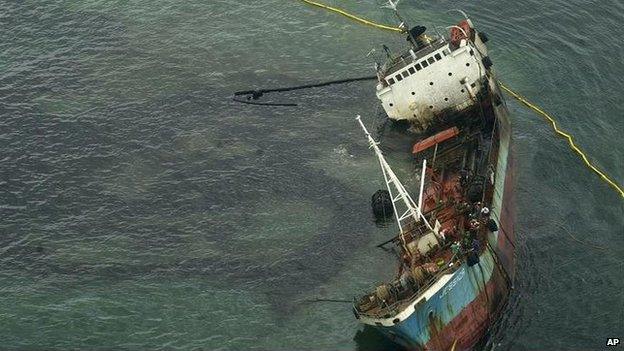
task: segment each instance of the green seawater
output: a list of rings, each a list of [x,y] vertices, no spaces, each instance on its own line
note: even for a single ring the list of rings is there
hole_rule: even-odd
[[[373,59],[366,54],[384,44],[396,50],[405,44],[402,37],[360,25],[294,0],[130,1],[0,0],[0,349],[44,349],[375,350],[395,348],[355,321],[349,304],[309,302],[318,298],[347,300],[394,274],[395,256],[374,246],[394,235],[396,227],[375,225],[369,206],[371,193],[384,186],[378,166],[354,117],[360,113],[372,131],[382,124],[371,81],[263,97],[264,101],[295,102],[299,106],[277,108],[237,104],[230,100],[232,92],[257,87],[284,86],[372,74]],[[517,178],[517,282],[504,316],[492,330],[487,350],[603,350],[607,338],[624,336],[624,203],[619,195],[587,169],[561,138],[555,137],[543,119],[508,98],[513,120]],[[622,117],[624,5],[621,1],[403,1],[399,7],[410,22],[441,28],[459,20],[449,9],[462,8],[489,37],[490,54],[500,79],[553,114],[597,165],[622,185],[624,178],[624,121]],[[409,156],[410,136],[390,131],[382,136],[389,161],[413,191],[414,167]],[[393,13],[381,8],[383,0],[325,1],[382,23],[394,23]]]

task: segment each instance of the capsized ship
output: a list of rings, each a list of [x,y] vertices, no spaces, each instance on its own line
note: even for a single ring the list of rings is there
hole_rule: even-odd
[[[484,338],[493,322],[499,318],[508,297],[514,277],[513,182],[513,160],[511,150],[511,126],[506,105],[493,72],[486,45],[488,37],[476,29],[471,20],[466,17],[457,24],[449,27],[449,36],[430,34],[421,26],[409,28],[397,13],[406,34],[409,47],[399,55],[389,53],[385,65],[377,65],[377,96],[390,119],[408,122],[417,135],[412,151],[421,176],[420,192],[416,203],[387,163],[377,142],[366,132],[367,137],[379,160],[387,187],[387,196],[376,200],[378,205],[389,207],[398,225],[399,234],[389,242],[401,255],[396,277],[355,298],[353,310],[358,321],[377,329],[388,338],[410,350],[468,350]]]

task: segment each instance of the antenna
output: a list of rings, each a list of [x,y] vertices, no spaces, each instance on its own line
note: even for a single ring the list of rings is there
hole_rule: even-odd
[[[400,0],[396,0],[396,2],[391,1],[393,0],[388,0],[388,4],[381,7],[389,8],[395,11],[396,13],[397,9],[397,6]]]
[[[446,13],[457,12],[461,13],[464,17],[464,18],[468,20],[469,19],[467,15],[463,10],[457,9],[453,9],[446,11]]]
[[[469,23],[470,27],[473,27],[473,24],[471,20],[465,12],[459,9],[453,9],[446,11],[446,13],[457,12],[458,12],[463,15],[464,19]]]
[[[391,196],[394,211],[396,219],[401,235],[402,240],[405,243],[403,226],[405,221],[411,218],[415,222],[419,222],[421,218],[426,226],[433,231],[433,229],[422,213],[421,208],[417,206],[385,159],[376,141],[371,136],[361,120],[361,116],[359,114],[356,118],[368,139],[370,147],[375,151],[379,161],[387,188]],[[402,204],[406,209],[401,215],[397,210],[397,203]],[[424,177],[421,178],[421,190],[424,186]]]
[[[389,48],[384,44],[382,44],[382,47],[385,52],[388,59],[391,59],[392,56]]]
[[[439,27],[437,26],[435,26],[433,27],[436,33],[440,39],[444,42],[445,42],[448,40],[444,37],[446,36],[441,35],[441,34],[438,29]]]
[[[416,40],[412,34],[410,28],[409,24],[405,21],[399,13],[397,7],[400,0],[395,0],[393,3],[393,0],[386,0],[388,1],[388,5],[381,6],[384,8],[388,8],[393,10],[395,14],[395,15],[400,22],[399,27],[400,28],[405,32],[407,32],[407,34],[410,40],[410,42],[416,49]]]
[[[470,38],[469,37],[463,28],[460,27],[456,25],[450,25],[452,26],[447,26],[446,29],[454,28],[458,29],[463,33],[466,38]]]
[[[424,183],[426,167],[426,159],[423,159],[423,164],[422,168],[421,181],[419,195],[418,207],[419,209],[422,208],[423,195],[424,187]]]
[[[399,27],[409,29],[408,26],[400,15],[398,11],[397,6],[400,0],[395,0],[395,3],[391,0],[387,0],[388,4],[381,7],[384,8],[388,8],[392,10],[401,23],[400,23]]]

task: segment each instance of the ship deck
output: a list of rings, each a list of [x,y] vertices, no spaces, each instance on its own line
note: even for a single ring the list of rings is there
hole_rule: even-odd
[[[422,140],[441,130],[454,126],[461,132],[455,137],[415,154],[417,164],[423,159],[430,160],[426,172],[426,182],[423,198],[423,213],[430,223],[435,223],[438,231],[428,250],[413,250],[414,246],[424,238],[432,235],[422,222],[408,224],[404,233],[393,240],[393,249],[399,253],[400,259],[394,279],[378,286],[374,290],[357,300],[354,307],[357,314],[372,318],[385,319],[393,317],[421,296],[444,275],[451,273],[463,264],[471,264],[487,247],[487,235],[491,222],[488,213],[493,191],[491,169],[496,163],[498,144],[495,121],[491,105],[488,101],[469,112],[460,116],[447,116],[445,123],[417,140]]]

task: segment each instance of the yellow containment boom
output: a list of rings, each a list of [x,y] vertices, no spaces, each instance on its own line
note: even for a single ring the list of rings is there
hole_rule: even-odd
[[[572,150],[581,157],[587,167],[601,177],[601,179],[618,192],[620,196],[624,199],[624,189],[607,175],[591,163],[585,153],[575,144],[571,135],[559,129],[554,118],[540,108],[506,86],[500,82],[499,83],[502,89],[517,100],[537,113],[541,115],[549,121],[555,133],[566,138]],[[380,24],[349,13],[344,10],[313,1],[309,0],[300,0],[305,3],[337,13],[360,23],[380,29],[398,32],[404,32],[401,28]]]
[[[525,98],[512,90],[500,82],[499,83],[502,89],[520,102],[545,118],[550,122],[554,131],[559,135],[565,137],[568,141],[570,148],[578,154],[582,159],[587,167],[597,174],[608,184],[612,187],[624,198],[624,191],[620,185],[619,185],[603,172],[601,171],[591,163],[585,153],[575,144],[571,135],[559,129],[556,122],[553,117],[534,104],[530,102]]]
[[[380,29],[398,32],[404,31],[400,28],[376,23],[360,17],[349,13],[341,9],[333,7],[320,3],[314,1],[306,0],[300,0],[310,5],[318,7],[340,14],[344,16],[360,23]]]

